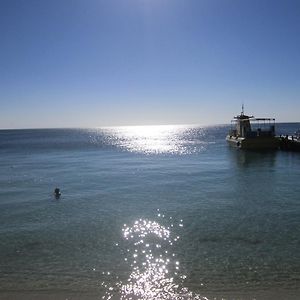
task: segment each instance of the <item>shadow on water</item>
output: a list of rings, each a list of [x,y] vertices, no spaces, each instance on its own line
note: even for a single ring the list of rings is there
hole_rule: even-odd
[[[230,148],[229,150],[228,148],[228,155],[232,163],[239,168],[244,169],[242,168],[264,167],[274,167],[276,162],[276,158],[278,154],[278,151],[246,151],[238,149],[234,149]]]
[[[230,161],[230,172],[232,172],[232,179],[230,183],[232,186],[234,193],[232,196],[238,206],[242,205],[242,209],[247,209],[248,212],[264,205],[270,205],[279,199],[278,193],[276,188],[270,189],[270,185],[276,187],[280,185],[280,178],[277,169],[279,151],[246,151],[234,149],[229,149],[228,154]]]

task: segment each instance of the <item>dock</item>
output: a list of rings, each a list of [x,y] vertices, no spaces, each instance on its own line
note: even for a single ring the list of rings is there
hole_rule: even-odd
[[[299,137],[289,136],[280,136],[278,137],[279,141],[279,144],[280,150],[287,151],[300,151],[300,139]]]

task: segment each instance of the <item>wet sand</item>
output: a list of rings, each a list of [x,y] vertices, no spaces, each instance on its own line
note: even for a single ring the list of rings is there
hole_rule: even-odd
[[[85,292],[50,291],[0,291],[0,299],[3,300],[98,300],[103,299],[103,294],[94,292],[93,293]],[[232,292],[219,292],[200,294],[210,300],[300,300],[300,288],[293,290],[284,289],[268,290],[252,291],[251,294],[248,292],[240,292],[236,291]],[[114,297],[113,296],[112,300],[116,300],[120,298]]]

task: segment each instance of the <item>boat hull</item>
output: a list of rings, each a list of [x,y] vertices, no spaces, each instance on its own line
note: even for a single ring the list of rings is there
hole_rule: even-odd
[[[269,136],[271,137],[261,137],[249,138],[237,137],[228,135],[226,138],[227,142],[231,145],[241,149],[250,150],[267,150],[265,149],[271,150],[275,150],[279,148],[279,139],[275,137]]]

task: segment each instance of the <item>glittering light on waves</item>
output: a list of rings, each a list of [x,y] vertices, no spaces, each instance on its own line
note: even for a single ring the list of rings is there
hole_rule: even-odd
[[[183,281],[187,276],[180,274],[180,263],[176,258],[176,254],[172,252],[172,245],[181,237],[172,235],[171,229],[175,226],[182,227],[182,222],[176,225],[172,223],[169,227],[162,226],[159,222],[143,219],[138,219],[131,226],[124,224],[122,231],[124,240],[126,247],[124,261],[128,263],[131,271],[126,281],[118,281],[114,286],[103,284],[106,288],[106,294],[102,299],[117,299],[126,300],[132,299],[155,300],[169,299],[170,300],[191,300],[193,299],[200,300],[208,299],[192,292],[183,286]],[[159,213],[158,216],[162,218],[165,216]]]
[[[176,125],[159,125],[154,126],[129,126],[101,129],[108,137],[109,135],[111,144],[131,152],[137,152],[147,154],[159,154],[163,153],[176,154],[188,154],[196,152],[203,148],[208,143],[203,139],[205,134],[202,128],[196,128],[192,126]]]

